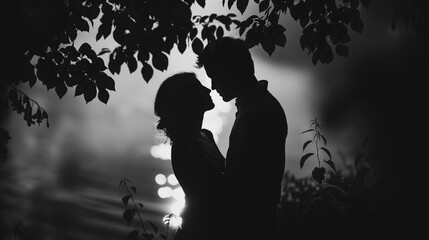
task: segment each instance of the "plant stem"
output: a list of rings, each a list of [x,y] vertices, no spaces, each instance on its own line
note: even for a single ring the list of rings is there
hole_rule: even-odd
[[[138,209],[133,197],[133,196],[130,191],[127,183],[125,183],[126,185],[126,189],[129,195],[130,195],[131,201],[132,201],[135,208],[138,216],[139,218],[144,232],[147,233],[146,229],[144,225],[144,223]]]

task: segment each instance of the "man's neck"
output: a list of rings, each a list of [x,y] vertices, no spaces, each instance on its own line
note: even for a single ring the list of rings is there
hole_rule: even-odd
[[[237,99],[240,98],[244,97],[259,85],[258,82],[258,81],[254,75],[250,78],[252,78],[252,80],[247,82],[245,85],[244,83],[240,89],[240,93],[237,95]]]

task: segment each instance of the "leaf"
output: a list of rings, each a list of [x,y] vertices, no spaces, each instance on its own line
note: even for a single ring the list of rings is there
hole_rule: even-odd
[[[153,222],[149,220],[148,223],[149,221],[149,223],[153,229],[156,234],[158,232],[158,228]]]
[[[98,99],[105,104],[107,104],[108,101],[110,96],[109,97],[109,92],[108,94],[107,90],[103,89],[104,90],[99,90],[98,93]]]
[[[106,74],[105,74],[103,79],[104,79],[105,84],[105,88],[111,90],[111,91],[115,91],[115,82],[112,77],[111,77]]]
[[[314,180],[315,179],[320,185],[325,178],[324,177],[324,173],[325,175],[326,171],[322,166],[321,168],[315,167],[312,172],[312,176]]]
[[[243,15],[248,5],[249,1],[250,0],[237,0],[237,7],[239,11],[240,11]]]
[[[75,23],[76,28],[81,31],[85,31],[89,32],[89,25],[87,21],[81,18]]]
[[[353,30],[359,33],[362,33],[364,26],[364,25],[361,19],[359,18],[355,18],[351,21],[350,25]]]
[[[300,38],[300,45],[303,51],[306,47],[308,47],[308,46],[310,42],[310,35],[307,33],[303,33],[303,34]]]
[[[92,50],[91,46],[86,42],[85,42],[80,46],[78,51],[82,54],[86,54],[91,50]]]
[[[309,16],[307,15],[303,15],[300,19],[300,24],[302,28],[305,28],[307,25],[309,21]]]
[[[130,187],[130,189],[132,189],[135,194],[136,192],[136,187]]]
[[[305,149],[308,145],[309,144],[313,141],[311,140],[306,141],[303,145],[303,152]]]
[[[141,71],[143,78],[146,82],[149,82],[152,77],[154,72],[152,66],[146,63],[143,63],[143,67],[142,67]]]
[[[138,238],[139,231],[138,230],[134,230],[130,232],[127,238],[127,240],[137,240]]]
[[[327,142],[326,138],[322,135],[320,135],[324,142],[325,147],[327,143]]]
[[[263,12],[264,11],[269,7],[269,2],[271,1],[267,0],[263,0],[263,1],[259,3],[259,12]]]
[[[122,198],[122,202],[123,202],[125,206],[127,206],[130,198],[131,198],[131,195],[128,195]]]
[[[203,9],[205,7],[206,1],[204,0],[197,0],[197,2]]]
[[[349,51],[348,47],[342,44],[338,43],[335,48],[335,52],[340,56],[341,56],[345,57],[348,56],[349,52]]]
[[[75,97],[80,95],[84,93],[85,89],[82,83],[80,84],[78,84],[75,89]]]
[[[273,40],[270,37],[266,36],[265,36],[262,41],[261,44],[263,49],[271,56],[275,49],[275,45]]]
[[[326,161],[324,162],[327,163],[334,171],[335,172],[336,172],[336,168],[334,162],[331,160]]]
[[[284,47],[286,43],[287,39],[286,41],[286,35],[282,32],[277,32],[277,30],[273,36],[274,41],[275,45],[282,47]]]
[[[55,85],[55,90],[57,94],[60,99],[66,94],[67,90],[67,88],[64,82],[64,81],[57,80],[56,87]]]
[[[312,131],[314,131],[314,129],[310,129],[306,130],[300,133],[302,134]]]
[[[192,49],[194,53],[198,55],[202,52],[203,48],[203,44],[201,40],[199,38],[195,38],[192,43]]]
[[[220,26],[219,26],[216,31],[216,38],[218,39],[223,37],[224,35],[224,31],[222,27]]]
[[[193,40],[196,36],[198,32],[198,30],[195,26],[190,32],[190,36],[189,34],[191,40]]]
[[[88,80],[86,84],[85,82],[84,97],[85,100],[87,104],[88,103],[93,100],[96,96],[97,95],[96,86],[94,82],[90,80]]]
[[[162,71],[166,70],[168,66],[168,57],[162,52],[158,52],[153,55],[152,60],[153,67],[154,67],[159,70]]]
[[[332,159],[330,151],[326,148],[325,147],[321,147],[322,150],[325,151],[328,156],[329,156],[330,160]]]
[[[305,162],[310,156],[314,155],[314,153],[308,153],[306,154],[301,157],[300,164],[300,168],[302,168]]]
[[[129,58],[127,62],[127,63],[130,73],[133,73],[137,68],[137,62],[136,60],[133,56]]]
[[[134,216],[136,212],[136,210],[134,209],[126,209],[123,213],[123,217],[126,221],[127,225],[129,226],[134,217]]]
[[[144,208],[144,205],[141,203],[137,203],[137,205],[138,205],[142,208]]]
[[[236,0],[228,0],[228,9],[231,9],[232,5],[234,4]]]

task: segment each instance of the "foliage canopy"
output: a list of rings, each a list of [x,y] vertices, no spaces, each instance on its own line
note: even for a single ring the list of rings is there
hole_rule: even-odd
[[[240,36],[246,40],[250,47],[260,45],[270,56],[277,47],[284,47],[286,43],[285,27],[279,23],[279,17],[289,13],[302,27],[300,42],[302,49],[308,51],[314,64],[320,63],[327,64],[334,60],[334,52],[340,56],[347,56],[349,51],[347,44],[351,41],[349,31],[363,32],[364,24],[360,16],[360,9],[369,7],[372,0],[255,0],[259,14],[243,19],[232,13],[225,15],[211,14],[203,16],[194,15],[191,10],[192,5],[206,6],[206,0],[32,0],[6,1],[3,8],[8,10],[1,17],[2,31],[9,34],[4,39],[3,58],[8,60],[2,64],[0,74],[0,103],[3,110],[10,104],[15,113],[24,113],[24,119],[29,126],[49,120],[47,112],[26,94],[17,88],[21,84],[28,84],[32,88],[38,80],[49,90],[53,88],[60,99],[74,88],[74,96],[83,96],[87,103],[97,98],[104,103],[108,102],[111,91],[115,91],[115,82],[111,75],[120,74],[122,64],[126,65],[130,72],[135,72],[140,61],[142,78],[147,82],[151,80],[155,71],[164,71],[168,68],[170,51],[175,47],[182,53],[190,47],[196,55],[201,52],[205,44],[228,34],[230,30],[238,29]],[[414,1],[390,0],[394,10],[392,29],[401,20],[427,38],[428,34],[427,19],[422,12],[426,1]],[[119,46],[113,49],[104,48],[97,54],[89,44],[85,43],[78,47],[74,43],[79,32],[88,32],[96,20],[100,21],[97,31],[96,40],[112,36]],[[242,15],[251,3],[247,0],[222,0],[222,5],[228,9],[237,8]],[[99,56],[109,53],[109,59],[107,63]]]

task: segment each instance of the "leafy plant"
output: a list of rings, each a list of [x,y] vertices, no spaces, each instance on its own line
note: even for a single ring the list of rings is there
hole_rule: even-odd
[[[123,217],[129,227],[136,216],[137,216],[141,230],[137,229],[132,230],[128,235],[127,240],[138,240],[140,235],[144,240],[164,240],[169,239],[169,235],[173,233],[170,230],[170,220],[173,215],[169,215],[164,218],[164,222],[166,226],[166,232],[160,231],[158,226],[149,220],[143,220],[143,219],[139,210],[144,209],[144,204],[136,202],[133,194],[136,194],[137,189],[129,179],[125,178],[120,181],[120,185],[121,189],[125,191],[126,195],[121,199],[126,208],[123,212]],[[152,231],[147,230],[149,226]]]
[[[315,152],[310,152],[306,153],[301,157],[300,162],[300,168],[302,168],[307,160],[311,157],[315,156],[319,167],[315,167],[312,172],[312,176],[314,180],[321,184],[325,179],[326,169],[322,166],[322,162],[327,165],[336,173],[336,168],[334,163],[332,160],[332,156],[330,152],[327,147],[327,142],[326,138],[322,135],[323,126],[316,117],[315,119],[311,121],[310,128],[300,134],[310,133],[314,133],[312,139],[306,141],[303,145],[303,153],[311,143],[314,147]]]

